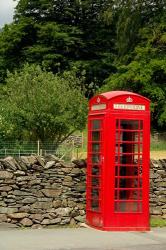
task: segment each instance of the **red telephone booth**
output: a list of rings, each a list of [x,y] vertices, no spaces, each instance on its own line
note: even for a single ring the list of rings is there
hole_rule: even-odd
[[[149,230],[149,172],[150,138],[150,101],[144,97],[134,93],[123,91],[112,91],[95,96],[90,100],[88,122],[88,156],[87,179],[87,208],[86,214],[87,224],[93,227],[103,230],[111,230],[126,231],[130,230],[137,231],[145,231]]]

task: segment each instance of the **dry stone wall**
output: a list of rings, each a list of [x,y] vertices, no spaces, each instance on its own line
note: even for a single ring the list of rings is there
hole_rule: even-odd
[[[166,159],[162,159],[164,160],[151,160],[150,179],[150,211],[152,216],[155,217],[160,217],[164,219],[166,219]]]
[[[74,161],[76,163],[66,164],[54,156],[48,156],[44,158],[37,156],[32,156],[28,157],[22,157],[16,160],[11,157],[8,157],[0,160],[0,222],[6,222],[18,225],[19,226],[27,226],[35,228],[48,226],[49,225],[69,225],[74,226],[84,221],[85,219],[85,161]]]
[[[86,162],[83,160],[77,160],[70,164],[65,163],[54,156],[49,155],[44,158],[40,156],[31,156],[27,157],[23,156],[19,159],[8,157],[4,159],[0,159],[0,222],[11,223],[19,226],[23,226],[37,228],[49,226],[64,225],[76,226],[85,221],[85,190],[86,168]],[[151,215],[166,219],[166,160],[158,160],[160,161],[151,160],[150,181],[151,186],[150,191],[150,201]]]

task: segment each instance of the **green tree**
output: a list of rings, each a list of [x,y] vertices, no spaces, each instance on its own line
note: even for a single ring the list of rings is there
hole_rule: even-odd
[[[103,85],[106,78],[116,73],[119,66],[127,65],[134,61],[136,56],[135,47],[148,47],[151,41],[154,32],[158,32],[156,27],[165,26],[166,0],[83,0],[19,0],[17,5],[13,23],[4,27],[0,35],[0,82],[4,82],[8,68],[11,72],[19,68],[27,62],[30,64],[37,64],[49,71],[53,72],[54,74],[68,70],[74,70],[78,76],[85,75],[86,96],[91,97],[97,89]],[[155,57],[159,58],[157,52]],[[161,52],[165,53],[162,47]],[[158,44],[151,47],[158,46]]]
[[[31,19],[23,19],[17,24],[13,23],[9,25],[5,25],[0,34],[0,83],[3,83],[6,76],[7,70],[13,71],[15,69],[22,67],[22,65],[25,61],[26,60],[24,50],[28,47],[32,45],[36,39],[36,31],[35,31],[33,23]]]
[[[118,55],[122,61],[127,62],[125,61],[131,60],[130,54],[138,43],[140,42],[141,38],[139,34],[139,30],[144,27],[151,25],[153,30],[153,26],[157,24],[155,23],[160,23],[161,19],[165,14],[166,2],[166,0],[125,0],[127,1],[120,0],[116,0],[114,8],[115,8],[115,12],[118,18],[117,19],[117,23],[116,28],[117,38],[116,43]]]
[[[87,92],[91,92],[91,86],[97,87],[102,85],[103,81],[114,69],[112,65],[113,61],[113,39],[115,34],[112,24],[105,22],[106,11],[110,5],[112,1],[96,0],[87,0],[83,1],[79,0],[65,0],[61,1],[39,0],[20,0],[17,5],[13,24],[9,25],[4,28],[0,37],[0,58],[1,70],[0,75],[3,83],[7,69],[11,70],[21,66],[26,62],[38,64],[42,66],[53,73],[62,72],[66,70],[77,69],[78,75],[85,71]]]
[[[39,24],[33,23],[33,18],[22,18],[18,24],[14,23],[10,25],[6,25],[0,35],[0,80],[2,83],[6,75],[7,69],[11,71],[18,68],[22,67],[25,62],[39,64],[48,70],[50,70],[54,73],[68,69],[71,58],[77,58],[80,50],[82,46],[82,41],[80,37],[81,32],[76,28],[62,25],[52,22],[47,22],[43,24]]]
[[[153,27],[153,32],[152,34],[151,26],[141,29],[140,34],[142,39],[139,45],[135,49],[133,53],[133,60],[127,65],[120,65],[116,74],[112,75],[106,80],[106,84],[101,91],[115,90],[119,89],[133,91],[141,94],[147,97],[151,100],[152,118],[152,124],[154,128],[165,130],[166,128],[166,24],[164,20],[161,20],[161,23]]]
[[[114,74],[110,74],[109,78],[105,80],[106,85],[100,91],[120,90],[118,89],[133,91],[141,94],[147,97],[151,100],[152,118],[152,124],[153,128],[164,130],[166,129],[166,50],[166,0],[151,0],[147,1],[143,0],[128,0],[124,1],[118,0],[113,8],[115,8],[114,15],[117,16],[116,30],[117,38],[115,42],[117,49],[117,59],[114,61],[118,71]]]
[[[96,24],[96,21],[99,21],[100,14],[113,4],[115,2],[112,0],[57,0],[37,0],[39,1],[33,0],[20,0],[16,8],[15,21],[19,21],[22,16],[27,17],[32,17],[36,21],[42,22],[45,21],[53,21],[58,23],[77,26],[80,25],[85,26],[88,28],[87,21],[91,22],[89,23],[90,27],[92,23]]]
[[[30,140],[31,139],[35,140],[38,139],[42,142],[50,140],[56,144],[60,143],[76,130],[80,130],[84,128],[86,120],[87,110],[87,103],[81,89],[82,80],[75,77],[75,73],[67,72],[62,75],[53,75],[51,72],[47,72],[41,69],[40,66],[33,65],[29,66],[27,63],[21,71],[17,71],[14,73],[8,73],[5,86],[1,87],[1,101],[0,108],[1,112],[0,127],[1,134],[3,134],[5,138],[22,140],[26,139]]]

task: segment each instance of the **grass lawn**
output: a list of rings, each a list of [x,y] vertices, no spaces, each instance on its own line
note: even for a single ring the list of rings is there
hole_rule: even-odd
[[[158,218],[152,218],[151,217],[150,222],[151,227],[166,227],[166,219]]]
[[[151,141],[151,151],[166,151],[166,141],[162,140],[154,141],[152,138]]]

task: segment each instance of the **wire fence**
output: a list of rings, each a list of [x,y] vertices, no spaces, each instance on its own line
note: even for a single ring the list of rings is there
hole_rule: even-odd
[[[9,156],[17,157],[26,156],[34,154],[37,155],[41,155],[43,156],[48,154],[52,154],[62,159],[68,160],[74,158],[80,158],[83,152],[84,153],[85,152],[85,148],[83,135],[79,135],[81,136],[72,136],[67,139],[64,143],[60,144],[57,145],[52,142],[48,142],[32,141],[22,141],[24,142],[14,141],[0,142],[0,158],[3,158]]]
[[[45,156],[43,155],[51,154],[55,155],[60,158],[66,160],[71,160],[72,158],[76,158],[78,159],[87,157],[87,136],[82,134],[81,135],[77,135],[71,136],[63,143],[58,145],[56,145],[52,142],[48,141],[46,142],[40,143],[40,141],[25,141],[21,142],[17,141],[6,141],[4,142],[0,141],[0,158],[3,158],[9,156],[18,157],[32,155],[32,154]],[[151,151],[166,151],[166,132],[162,132],[164,133],[153,133],[151,136]]]

